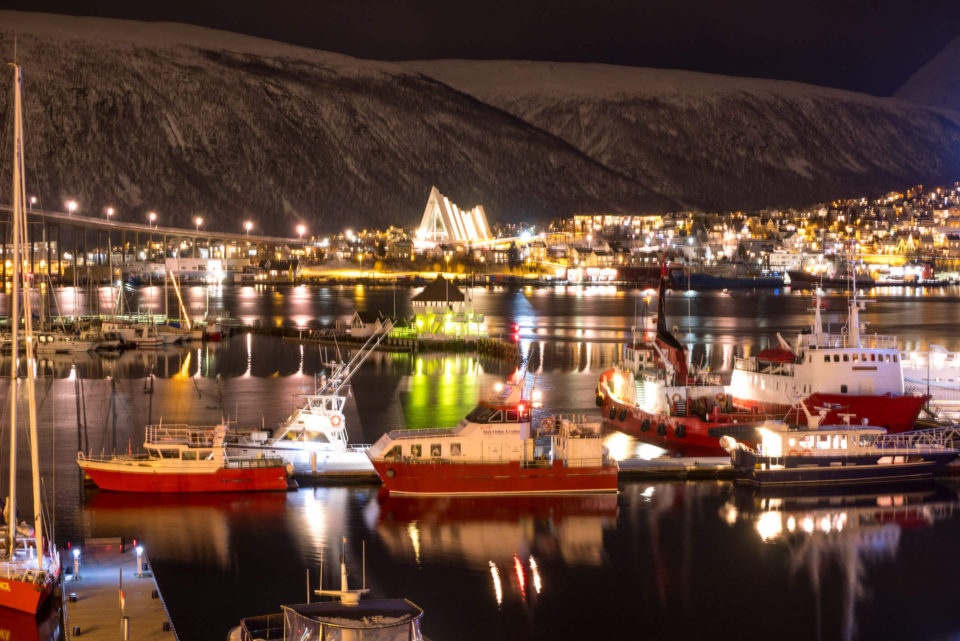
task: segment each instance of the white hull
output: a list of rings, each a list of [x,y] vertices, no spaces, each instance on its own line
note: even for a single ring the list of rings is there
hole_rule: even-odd
[[[345,451],[327,450],[314,450],[286,447],[279,447],[268,444],[259,445],[253,444],[230,445],[227,450],[228,456],[254,457],[277,457],[283,459],[287,464],[292,466],[295,475],[333,476],[343,475],[364,474],[376,475],[375,470],[364,449],[349,449]],[[314,472],[313,459],[316,454],[316,469]]]

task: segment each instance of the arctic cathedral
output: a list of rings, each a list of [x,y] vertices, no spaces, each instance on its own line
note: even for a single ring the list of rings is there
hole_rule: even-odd
[[[468,211],[462,210],[439,192],[438,188],[433,186],[419,227],[416,233],[417,243],[424,245],[444,243],[459,244],[473,244],[490,240],[491,236],[483,206],[479,205]]]

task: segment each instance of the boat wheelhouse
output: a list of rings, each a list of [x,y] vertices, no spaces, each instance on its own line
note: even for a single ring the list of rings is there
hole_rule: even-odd
[[[531,494],[600,492],[617,492],[617,463],[609,457],[602,443],[599,421],[588,422],[585,416],[550,416],[543,418],[534,426],[533,409],[540,406],[539,391],[534,389],[529,400],[524,398],[522,383],[496,384],[489,398],[482,401],[454,428],[394,430],[382,436],[367,452],[386,489],[394,494],[444,495]]]
[[[136,492],[217,492],[283,490],[288,488],[287,469],[283,460],[276,458],[231,457],[226,455],[224,444],[225,426],[199,427],[173,424],[146,426],[145,453],[136,455],[92,456],[79,452],[77,458],[77,463],[101,490]]]

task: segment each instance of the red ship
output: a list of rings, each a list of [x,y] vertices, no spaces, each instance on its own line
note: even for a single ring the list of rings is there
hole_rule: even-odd
[[[367,451],[386,490],[391,494],[428,495],[524,495],[570,493],[617,492],[617,465],[604,449],[600,435],[601,423],[586,423],[579,417],[554,416],[543,418],[534,428],[532,418],[533,407],[539,406],[539,391],[533,390],[530,400],[524,399],[522,383],[512,382],[506,385],[498,383],[489,399],[482,402],[454,428],[415,430],[394,430],[384,435]]]
[[[793,345],[778,335],[778,348],[761,351],[756,357],[736,359],[729,389],[735,407],[787,417],[787,422],[800,425],[806,422],[802,414],[797,415],[797,400],[801,399],[809,412],[822,415],[821,424],[840,424],[845,422],[878,426],[894,433],[913,429],[919,413],[930,397],[926,395],[906,393],[897,337],[866,333],[859,315],[865,301],[858,300],[855,288],[849,306],[846,327],[837,335],[822,330],[820,297],[815,298],[813,324],[809,331],[801,332]]]
[[[684,456],[725,456],[726,452],[720,447],[719,439],[728,435],[740,442],[754,444],[760,439],[755,428],[766,419],[764,415],[735,408],[719,376],[705,371],[690,371],[687,364],[686,350],[667,328],[664,314],[666,279],[665,272],[660,283],[655,335],[653,340],[635,341],[625,346],[624,361],[626,366],[605,371],[600,378],[597,390],[597,405],[601,407],[604,420],[615,429],[629,434],[644,442],[659,446]]]
[[[175,492],[222,492],[284,490],[288,488],[287,468],[281,458],[234,458],[226,456],[223,441],[226,427],[222,424],[211,428],[192,428],[185,425],[160,425],[146,427],[145,454],[104,457],[91,457],[78,453],[78,464],[101,490],[154,493]]]

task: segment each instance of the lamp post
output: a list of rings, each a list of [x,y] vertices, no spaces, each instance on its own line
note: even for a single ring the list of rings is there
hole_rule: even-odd
[[[148,212],[147,216],[150,224],[150,226],[155,226],[154,224],[158,215],[155,212],[151,211],[152,212]]]
[[[196,231],[199,232],[199,228],[203,223],[203,218],[199,216],[196,216],[194,220],[196,227]]]
[[[302,241],[303,236],[304,232],[305,234],[306,228],[303,224],[299,224],[296,229],[298,233],[299,239],[300,240]]]
[[[249,233],[253,226],[253,223],[250,221],[246,221],[244,224],[245,232],[246,230],[246,234],[249,238]]]
[[[136,548],[137,560],[137,577],[142,579],[143,569],[143,563],[142,559],[143,551],[143,547],[138,545]]]
[[[79,580],[79,565],[80,549],[74,547],[73,551],[74,563],[74,576],[73,580],[75,581]]]
[[[66,207],[71,217],[78,207],[77,202],[73,200],[66,201]]]
[[[30,208],[31,210],[35,207],[37,200],[36,196],[31,196],[29,200],[30,204]]]

